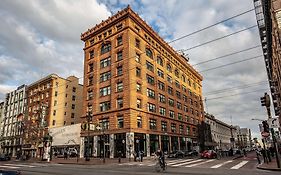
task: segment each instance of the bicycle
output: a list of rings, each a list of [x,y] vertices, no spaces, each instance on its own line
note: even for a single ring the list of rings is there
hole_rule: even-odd
[[[162,161],[160,157],[159,156],[157,163],[156,161],[155,168],[156,172],[160,172],[162,170],[163,171],[167,170],[167,164],[165,161],[165,166],[164,166]]]

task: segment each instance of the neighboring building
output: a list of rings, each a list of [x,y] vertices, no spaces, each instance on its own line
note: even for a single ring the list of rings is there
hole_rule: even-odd
[[[33,156],[37,155],[38,156],[42,154],[42,139],[48,132],[48,128],[50,128],[68,125],[72,125],[80,123],[82,112],[82,96],[83,86],[79,84],[79,80],[76,76],[71,76],[66,79],[62,78],[55,74],[52,74],[35,82],[29,85],[27,93],[28,97],[28,115],[26,115],[23,121],[25,127],[24,136],[24,142],[23,149],[25,153]]]
[[[260,33],[261,42],[264,55],[264,58],[271,92],[274,110],[276,116],[279,116],[279,120],[280,122],[281,110],[281,70],[281,43],[280,39],[281,39],[280,35],[281,29],[281,0],[254,0],[254,5],[255,7],[257,20]]]
[[[25,85],[21,85],[15,90],[11,92],[6,94],[5,102],[4,107],[3,128],[2,133],[2,144],[1,142],[2,148],[4,153],[11,154],[12,156],[16,156],[17,152],[19,152],[21,148],[22,143],[22,139],[21,137],[22,133],[21,124],[19,120],[18,119],[18,115],[21,114],[25,113],[27,100],[26,99],[26,94],[27,86]]]
[[[80,39],[85,42],[84,53],[84,90],[83,111],[84,121],[87,112],[92,112],[92,123],[101,125],[102,131],[90,131],[90,154],[93,156],[103,156],[104,151],[106,157],[117,157],[117,153],[121,152],[128,157],[133,155],[133,152],[143,151],[145,156],[149,156],[159,148],[167,152],[174,150],[185,150],[197,145],[197,124],[204,120],[202,97],[202,76],[188,63],[188,59],[179,54],[170,46],[128,6],[128,7],[82,34]],[[87,144],[87,132],[82,132],[82,147],[86,148]]]
[[[5,103],[4,102],[0,102],[0,145],[1,145],[3,138],[3,131],[4,119],[3,121],[4,117],[4,113],[5,105],[4,106]],[[1,154],[3,151],[1,146],[0,151]]]
[[[234,133],[236,133],[236,128],[221,121],[215,118],[214,116],[207,113],[205,115],[205,123],[209,124],[211,129],[212,140],[216,143],[214,146],[215,149],[229,150],[230,148],[234,148],[235,146],[235,137]]]
[[[237,132],[237,139],[236,144],[240,149],[245,148],[251,148],[253,144],[252,141],[251,134],[251,130],[247,128],[241,128],[238,126],[236,126]]]

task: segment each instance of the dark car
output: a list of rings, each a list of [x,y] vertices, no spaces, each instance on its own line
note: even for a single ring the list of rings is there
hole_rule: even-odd
[[[168,156],[170,158],[179,158],[179,157],[183,158],[185,155],[183,151],[178,150],[176,151],[171,152]]]
[[[11,157],[7,154],[0,154],[0,161],[7,161],[11,160]]]
[[[217,157],[217,153],[213,150],[206,150],[201,153],[201,158],[216,158]]]
[[[183,152],[185,153],[185,156],[198,156],[198,152],[195,150],[189,151],[191,150]]]
[[[7,170],[6,170],[0,170],[0,174],[3,175],[20,175],[23,174],[19,171]]]

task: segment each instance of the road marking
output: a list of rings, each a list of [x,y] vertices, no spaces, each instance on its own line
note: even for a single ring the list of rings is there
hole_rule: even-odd
[[[194,159],[185,159],[187,160],[183,160],[175,162],[168,162],[167,165],[171,165],[179,163],[192,161]]]
[[[35,166],[23,164],[4,164],[4,166],[14,166],[23,167],[27,167],[31,168],[35,167]]]
[[[18,169],[20,167],[10,166],[6,166],[0,165],[0,168],[7,168],[14,169]]]
[[[176,162],[181,161],[186,159],[175,159],[177,160],[166,161],[171,163],[173,162]]]
[[[223,162],[223,163],[212,166],[211,168],[218,168],[228,163],[230,163],[234,161],[232,160],[228,160],[230,161]]]
[[[190,164],[201,161],[204,161],[202,159],[198,159],[196,160],[187,162],[179,164],[174,165],[170,165],[173,166],[177,167],[180,166]]]
[[[230,168],[231,169],[239,169],[240,168],[249,162],[250,161],[243,161],[238,164]]]
[[[214,159],[210,159],[212,160],[206,160],[208,161],[200,162],[195,164],[184,166],[187,167],[192,167],[204,164],[210,162],[214,161]]]

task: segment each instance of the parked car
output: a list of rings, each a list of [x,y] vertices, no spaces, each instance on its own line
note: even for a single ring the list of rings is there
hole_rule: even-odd
[[[179,158],[179,157],[183,158],[185,155],[183,151],[179,150],[171,152],[168,156],[170,158]]]
[[[8,170],[0,170],[0,174],[3,175],[21,175],[22,173],[20,171]]]
[[[191,150],[183,152],[185,153],[185,156],[198,156],[198,152],[195,150],[189,151]]]
[[[217,157],[217,153],[213,150],[206,150],[201,153],[201,158],[216,158]]]
[[[78,153],[79,152],[75,149],[77,148],[69,148],[68,153],[69,157],[77,157]]]
[[[0,161],[7,161],[11,160],[11,157],[7,154],[0,154]]]

